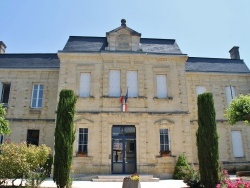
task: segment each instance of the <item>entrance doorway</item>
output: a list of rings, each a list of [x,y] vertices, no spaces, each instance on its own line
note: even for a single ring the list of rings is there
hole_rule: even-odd
[[[136,130],[135,126],[120,126],[116,125],[112,127],[112,174],[131,174],[136,172]]]

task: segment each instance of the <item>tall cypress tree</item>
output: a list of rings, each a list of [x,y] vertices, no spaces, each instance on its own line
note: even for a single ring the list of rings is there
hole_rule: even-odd
[[[54,148],[55,152],[54,159],[54,170],[53,179],[56,183],[59,188],[69,187],[71,182],[70,175],[70,170],[72,162],[73,148],[73,144],[75,137],[74,121],[75,109],[75,104],[77,99],[73,91],[64,89],[60,92],[60,96],[58,105],[57,110],[57,114],[55,134],[55,143]]]
[[[212,93],[206,93],[198,95],[198,121],[197,140],[198,154],[199,164],[199,168],[201,179],[201,181],[205,188],[214,188],[219,181],[219,160],[218,141],[218,137],[216,125],[216,116],[214,106],[213,96]]]

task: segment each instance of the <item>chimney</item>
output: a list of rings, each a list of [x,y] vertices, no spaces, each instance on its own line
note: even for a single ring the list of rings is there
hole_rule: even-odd
[[[239,48],[238,46],[235,46],[229,51],[231,59],[240,59]]]
[[[1,41],[0,42],[0,54],[4,54],[5,52],[6,47],[7,48],[5,44]]]

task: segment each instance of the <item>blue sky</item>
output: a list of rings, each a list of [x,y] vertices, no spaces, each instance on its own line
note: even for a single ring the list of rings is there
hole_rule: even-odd
[[[69,36],[105,36],[106,32],[120,26],[120,20],[124,17],[127,21],[127,26],[141,33],[143,38],[157,38],[176,39],[177,42],[183,53],[187,54],[192,57],[203,57],[230,58],[228,51],[234,46],[239,46],[240,56],[250,68],[250,0],[212,0],[208,1],[192,0],[128,0],[124,1],[114,0],[93,0],[89,1],[83,0],[0,0],[0,41],[3,41],[7,46],[6,53],[55,53],[59,50],[62,50]]]

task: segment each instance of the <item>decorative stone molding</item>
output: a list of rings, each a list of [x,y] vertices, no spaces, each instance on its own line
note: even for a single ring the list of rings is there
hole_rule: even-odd
[[[84,124],[92,124],[95,122],[92,120],[90,120],[86,118],[81,118],[77,119],[74,121],[75,123]]]
[[[174,121],[173,121],[169,119],[165,118],[166,119],[161,119],[154,122],[155,125],[170,125],[174,124]]]

